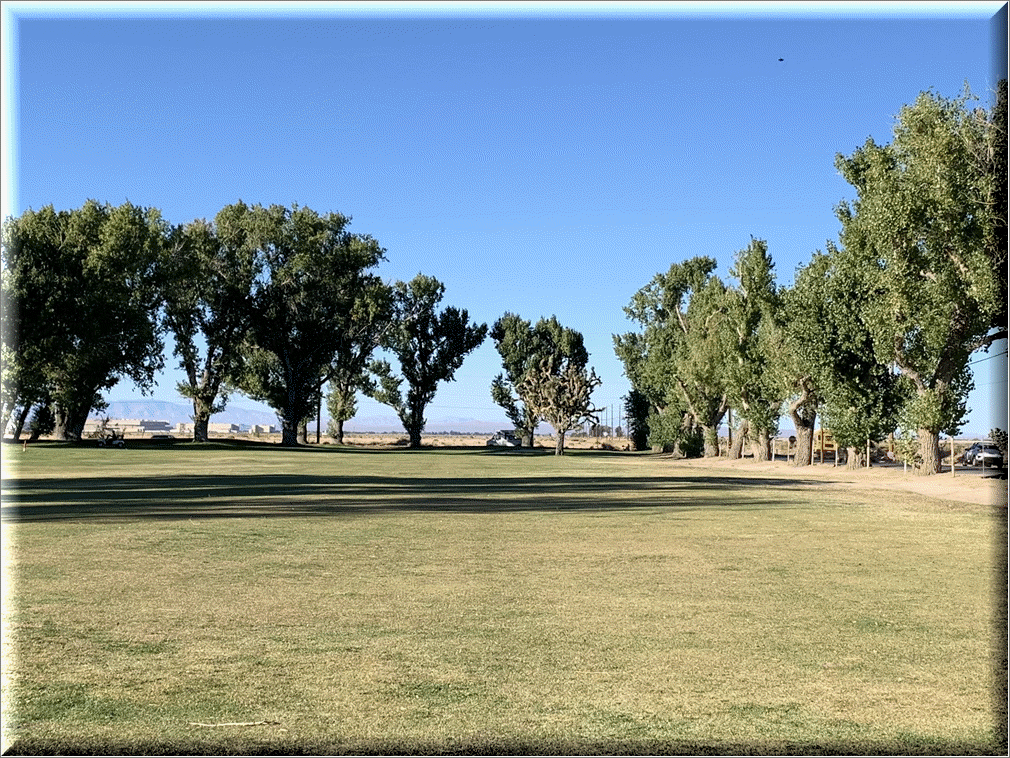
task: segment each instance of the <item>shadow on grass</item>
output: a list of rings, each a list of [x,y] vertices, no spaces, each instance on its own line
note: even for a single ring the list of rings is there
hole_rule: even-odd
[[[1000,755],[998,745],[956,741],[911,738],[885,742],[873,741],[833,742],[829,741],[797,742],[778,740],[751,743],[717,741],[702,743],[671,740],[643,740],[627,739],[607,740],[551,739],[492,737],[450,740],[445,742],[412,742],[408,740],[382,739],[367,741],[328,742],[321,740],[275,739],[236,735],[162,742],[137,740],[88,739],[79,741],[55,738],[30,738],[16,741],[4,755],[543,755],[922,755]]]
[[[290,474],[230,475],[225,473],[213,475],[91,477],[76,479],[17,478],[4,483],[3,520],[8,521],[59,521],[79,519],[174,519],[252,517],[334,516],[403,511],[478,513],[581,510],[595,511],[634,508],[769,508],[789,506],[790,494],[825,484],[819,481],[801,481],[770,477],[726,477],[683,475],[672,477],[621,477],[584,475],[536,477],[453,478],[406,476]]]
[[[447,453],[452,454],[517,456],[522,457],[555,456],[554,446],[540,446],[532,448],[514,448],[498,446],[489,446],[476,442],[470,445],[434,445],[423,442],[420,448],[410,449],[405,442],[401,444],[386,443],[374,444],[347,443],[343,444],[331,443],[285,446],[275,442],[252,439],[214,439],[198,443],[188,439],[171,438],[165,439],[127,439],[125,450],[156,450],[160,452],[207,450],[230,450],[248,452],[314,454],[368,454],[373,455],[410,453],[417,454]],[[100,449],[96,440],[87,439],[79,442],[70,442],[47,440],[38,441],[28,446],[28,450],[43,449]],[[647,455],[652,453],[614,450],[565,447],[565,456],[602,457]],[[2,439],[3,446],[12,448],[22,448],[23,442],[10,439]],[[118,448],[109,448],[102,451],[113,457],[123,451]]]

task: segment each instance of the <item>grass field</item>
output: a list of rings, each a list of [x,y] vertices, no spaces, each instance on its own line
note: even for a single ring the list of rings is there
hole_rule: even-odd
[[[566,456],[491,450],[338,448],[287,450],[261,445],[174,443],[115,451],[47,445],[5,448],[4,521],[6,548],[4,747],[13,753],[755,753],[1006,753],[1005,693],[994,674],[994,649],[1004,644],[993,602],[1006,510],[849,486],[750,469],[689,467],[659,456],[583,451]]]

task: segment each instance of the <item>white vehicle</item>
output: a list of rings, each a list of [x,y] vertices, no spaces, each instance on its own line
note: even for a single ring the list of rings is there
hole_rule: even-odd
[[[1000,467],[1003,463],[1003,457],[1001,452],[994,444],[988,443],[983,443],[975,450],[970,463],[973,466],[990,467]]]
[[[125,440],[123,434],[113,429],[104,433],[98,442],[98,447],[109,448],[125,449]]]
[[[521,441],[512,430],[501,430],[485,442],[487,446],[517,447],[521,446]]]

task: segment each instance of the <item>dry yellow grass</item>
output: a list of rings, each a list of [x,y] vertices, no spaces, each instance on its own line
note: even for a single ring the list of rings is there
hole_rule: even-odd
[[[290,451],[253,447],[180,447],[124,450],[111,471],[108,451],[41,448],[26,456],[4,488],[13,539],[11,628],[15,653],[10,730],[15,751],[326,753],[351,752],[996,752],[992,642],[1000,510],[891,490],[885,499],[866,482],[843,487],[812,476],[794,478],[768,467],[688,464],[658,457],[579,452],[558,460],[547,454],[448,450],[396,451],[361,448]]]

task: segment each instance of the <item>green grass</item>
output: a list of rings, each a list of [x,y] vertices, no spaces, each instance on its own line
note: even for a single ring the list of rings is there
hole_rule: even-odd
[[[747,470],[687,468],[660,457],[575,451],[567,457],[486,450],[281,449],[260,445],[178,443],[113,451],[52,445],[5,449],[4,530],[14,548],[8,564],[12,601],[4,604],[12,643],[6,737],[15,753],[917,753],[1000,753],[992,664],[995,542],[1004,522],[994,509],[756,474]],[[248,726],[202,727],[190,723],[267,722]]]

